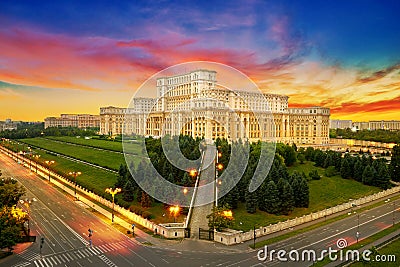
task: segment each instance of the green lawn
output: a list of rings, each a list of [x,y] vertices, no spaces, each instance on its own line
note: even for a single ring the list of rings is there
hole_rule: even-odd
[[[244,203],[239,204],[239,208],[233,211],[235,220],[233,228],[246,231],[252,229],[254,225],[259,226],[264,226],[289,219],[297,217],[340,204],[341,203],[380,191],[378,188],[364,185],[356,181],[343,179],[339,176],[329,177],[324,177],[324,169],[315,167],[311,161],[304,164],[297,163],[288,169],[290,173],[296,171],[308,173],[315,168],[322,177],[321,180],[315,180],[309,181],[310,191],[310,204],[309,208],[297,208],[288,216],[278,216],[269,214],[258,210],[255,214],[250,214],[246,212]],[[60,153],[113,169],[118,169],[121,163],[125,162],[123,155],[106,151],[101,151],[88,147],[81,147],[65,143],[61,143],[41,138],[35,138],[33,139],[23,139],[24,142],[56,152]],[[115,184],[116,175],[84,164],[75,162],[36,150],[37,153],[42,155],[40,161],[49,160],[55,160],[54,168],[65,173],[72,171],[81,171],[82,175],[77,177],[78,183],[90,189],[94,189],[98,193],[103,193],[105,188],[112,186]],[[155,216],[158,222],[171,221],[161,204],[157,205],[147,210]],[[87,140],[83,139],[79,142],[91,141],[98,141],[104,144],[113,143],[112,141],[98,140]],[[14,145],[14,149],[23,150],[27,151],[27,145]],[[74,137],[63,138],[63,141],[70,142]],[[119,143],[115,142],[114,146]]]
[[[238,209],[233,211],[235,220],[234,225],[235,229],[247,231],[253,228],[255,226],[264,226],[289,219],[297,217],[340,204],[349,201],[349,199],[355,199],[363,196],[372,194],[380,191],[379,188],[364,185],[356,181],[352,180],[343,179],[339,176],[329,177],[330,178],[324,176],[324,169],[313,166],[313,162],[305,162],[305,164],[295,164],[295,166],[289,168],[289,173],[296,171],[304,171],[307,175],[311,170],[316,169],[322,177],[321,180],[315,180],[309,181],[310,195],[310,203],[309,208],[296,208],[290,215],[286,216],[282,215],[280,216],[269,214],[265,212],[257,210],[253,215],[246,212],[244,204],[240,204]]]
[[[114,170],[118,170],[120,165],[125,163],[125,159],[123,155],[118,153],[107,151],[97,150],[93,148],[89,147],[76,146],[76,145],[54,141],[48,139],[40,138],[31,138],[27,139],[19,140],[33,146],[42,148],[58,153],[75,158]]]
[[[86,146],[93,147],[120,152],[123,152],[122,143],[121,141],[113,141],[95,138],[86,139],[83,137],[77,137],[63,136],[57,137],[53,136],[46,137],[46,139],[56,140],[59,141],[77,144]],[[127,148],[130,153],[138,153],[141,151],[141,147],[139,143],[140,142],[125,142],[125,148]]]
[[[381,267],[379,266],[386,267],[398,267],[400,264],[400,239],[397,239],[397,240],[382,248],[378,250],[379,254],[382,255],[395,255],[396,257],[396,261],[394,262],[374,262],[374,266]],[[350,266],[354,266],[352,267],[362,266],[362,263],[358,263]]]
[[[104,190],[109,187],[113,187],[116,181],[117,175],[108,171],[102,170],[98,168],[92,167],[85,164],[76,162],[44,152],[44,151],[36,149],[32,149],[35,155],[40,155],[40,158],[38,160],[39,164],[46,166],[45,161],[50,161],[52,160],[56,162],[51,165],[51,170],[52,169],[59,173],[63,174],[63,176],[68,177],[72,180],[74,179],[73,177],[68,175],[68,173],[74,171],[83,173],[77,177],[77,184],[78,184],[101,195],[104,194]],[[22,144],[13,144],[12,146],[13,150],[27,150],[27,146]],[[31,165],[32,170],[35,170],[36,164],[33,159]]]
[[[63,173],[65,177],[70,177],[71,180],[75,180],[73,176],[69,176],[68,173],[72,171],[81,172],[81,175],[77,176],[76,180],[78,184],[101,195],[104,194],[104,189],[110,187],[114,187],[117,177],[117,175],[110,172],[86,165],[86,164],[74,162],[64,158],[56,156],[41,152],[41,156],[38,160],[44,165],[45,165],[44,161],[49,160],[53,160],[56,162],[50,166],[55,170]]]

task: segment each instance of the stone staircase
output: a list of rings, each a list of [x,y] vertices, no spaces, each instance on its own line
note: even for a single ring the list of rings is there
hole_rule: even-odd
[[[198,190],[195,197],[192,213],[190,220],[189,226],[191,233],[191,238],[198,239],[199,232],[199,228],[205,229],[209,229],[207,215],[211,214],[214,203],[215,196],[214,195],[214,184],[213,182],[215,178],[215,164],[214,160],[216,151],[215,146],[207,146],[207,147],[203,162],[203,169],[200,173]]]

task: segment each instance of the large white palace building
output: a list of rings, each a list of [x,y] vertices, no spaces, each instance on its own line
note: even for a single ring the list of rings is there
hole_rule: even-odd
[[[158,78],[156,82],[157,98],[134,98],[129,108],[107,107],[100,107],[100,133],[108,135],[131,134],[150,136],[158,136],[183,134],[211,139],[226,138],[233,140],[239,139],[252,141],[263,140],[270,140],[273,136],[277,142],[304,144],[327,144],[329,140],[329,125],[330,109],[321,107],[297,108],[288,108],[288,96],[273,94],[262,94],[258,92],[234,91],[223,88],[216,84],[216,72],[208,70],[197,70],[180,75]]]

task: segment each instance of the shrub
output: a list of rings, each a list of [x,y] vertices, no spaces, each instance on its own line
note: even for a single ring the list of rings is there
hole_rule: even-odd
[[[321,178],[317,171],[318,170],[314,170],[309,173],[309,177],[313,180],[320,180]]]
[[[329,177],[335,176],[337,172],[336,171],[336,170],[334,166],[330,166],[325,170],[325,174],[328,178]]]

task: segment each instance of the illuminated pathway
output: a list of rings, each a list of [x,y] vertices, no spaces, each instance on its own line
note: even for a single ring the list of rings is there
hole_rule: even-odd
[[[206,241],[185,240],[181,242],[168,240],[154,239],[153,246],[146,246],[140,243],[144,238],[132,239],[119,232],[98,218],[80,202],[67,197],[53,186],[0,152],[0,168],[3,173],[3,177],[11,176],[17,179],[27,188],[27,197],[38,199],[31,206],[31,233],[37,236],[37,241],[30,247],[18,255],[8,257],[0,261],[0,266],[29,267],[70,266],[121,266],[232,266],[309,266],[310,262],[295,263],[273,262],[263,263],[257,260],[257,251],[249,250],[248,246],[251,242],[230,247]],[[318,251],[334,245],[339,238],[346,238],[349,244],[355,242],[355,234],[357,230],[357,214],[353,214],[345,219],[302,234],[269,246],[270,249],[284,249],[288,251],[292,249],[314,249]],[[400,214],[397,210],[394,214],[392,202],[389,202],[382,206],[360,214],[360,231],[362,239],[392,225],[394,217],[396,222],[400,222]],[[88,248],[88,238],[87,234],[89,228],[93,230],[93,246]],[[41,237],[45,238],[41,258],[39,246]],[[398,200],[397,207],[400,205]]]

